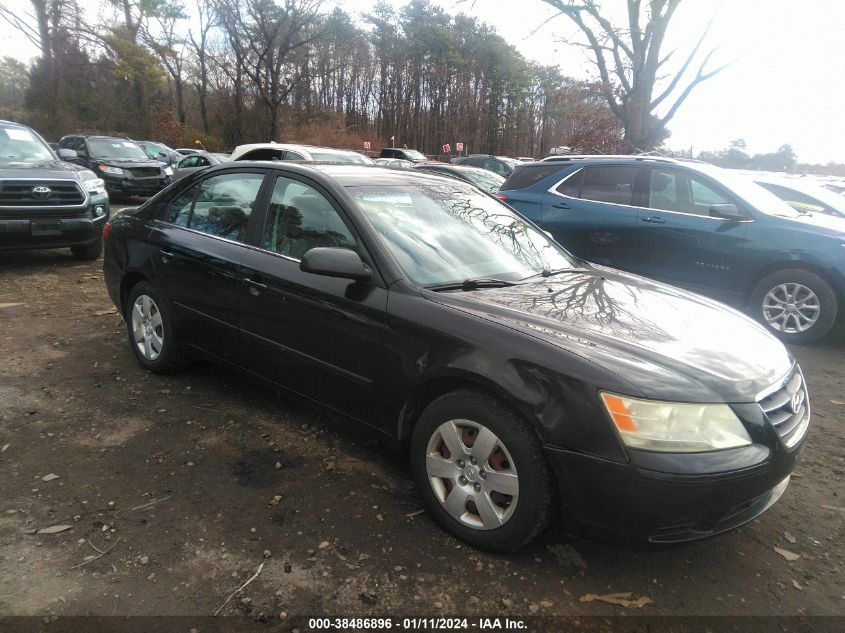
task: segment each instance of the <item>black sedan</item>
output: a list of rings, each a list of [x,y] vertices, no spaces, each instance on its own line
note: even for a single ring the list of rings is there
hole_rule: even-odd
[[[174,372],[196,356],[238,369],[319,405],[408,451],[414,479],[432,514],[448,531],[479,547],[496,550],[517,549],[542,531],[561,507],[560,521],[596,532],[658,542],[692,541],[734,528],[765,511],[783,494],[806,437],[811,412],[801,371],[786,349],[759,325],[720,304],[674,288],[578,260],[506,205],[460,181],[424,173],[361,166],[242,162],[216,166],[186,177],[138,208],[118,213],[106,228],[105,277],[110,296],[127,322],[129,345],[143,368],[158,373]]]

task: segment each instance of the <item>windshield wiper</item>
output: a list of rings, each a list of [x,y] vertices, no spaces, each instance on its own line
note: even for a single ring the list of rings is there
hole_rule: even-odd
[[[455,282],[425,286],[426,289],[433,291],[458,290],[465,290],[463,291],[476,290],[482,288],[506,287],[516,285],[515,282],[492,278],[470,278],[460,282]]]
[[[570,268],[564,268],[555,270],[545,269],[537,273],[524,278],[520,281],[524,281],[539,277],[547,278],[562,273],[581,273],[590,272],[590,269],[581,267],[574,267]]]

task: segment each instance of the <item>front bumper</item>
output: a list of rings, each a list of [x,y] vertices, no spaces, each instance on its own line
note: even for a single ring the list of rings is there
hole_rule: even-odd
[[[57,248],[88,245],[99,239],[110,214],[108,199],[104,195],[102,199],[92,200],[88,208],[75,212],[53,209],[46,213],[36,213],[29,210],[22,210],[18,213],[7,212],[0,215],[0,250],[15,250]],[[103,208],[103,215],[97,216],[93,210],[98,206]]]
[[[107,191],[112,194],[135,196],[150,196],[156,194],[170,184],[172,180],[170,176],[141,177],[137,177],[129,175],[119,176],[115,176],[107,174],[100,174],[104,181]]]
[[[753,444],[747,447],[709,453],[662,455],[630,450],[631,460],[623,464],[546,446],[546,454],[557,475],[565,517],[571,518],[577,527],[625,541],[647,541],[655,543],[677,543],[703,539],[738,527],[765,512],[783,493],[803,447],[803,442],[788,452],[773,439],[773,445]]]

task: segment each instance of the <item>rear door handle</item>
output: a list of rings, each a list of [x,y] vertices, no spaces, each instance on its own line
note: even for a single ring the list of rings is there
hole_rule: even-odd
[[[564,203],[556,203],[551,205],[553,208],[567,210],[565,209],[569,209],[572,207],[568,204]]]
[[[174,257],[174,253],[172,252],[161,249],[160,252],[161,258],[163,263],[168,263],[168,261],[173,259]]]
[[[663,218],[656,216],[649,216],[647,217],[642,218],[642,221],[645,222],[656,224],[662,224],[666,222]]]

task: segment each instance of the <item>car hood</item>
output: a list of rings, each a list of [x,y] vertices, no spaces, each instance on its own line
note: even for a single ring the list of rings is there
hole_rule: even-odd
[[[827,230],[824,232],[837,234],[841,237],[845,238],[845,218],[818,213],[797,214],[793,216],[775,216],[788,222],[794,226],[799,226],[809,228],[817,227]]]
[[[50,160],[38,163],[8,163],[0,165],[0,178],[5,179],[25,178],[30,179],[68,179],[77,180],[79,172],[91,170],[79,165],[61,160]]]
[[[793,361],[783,344],[752,320],[724,305],[676,288],[610,269],[595,267],[582,272],[570,272],[509,287],[466,291],[428,293],[432,299],[542,339],[602,366],[631,385],[631,395],[667,400],[697,402],[754,402],[757,394],[780,379],[791,369]]]

